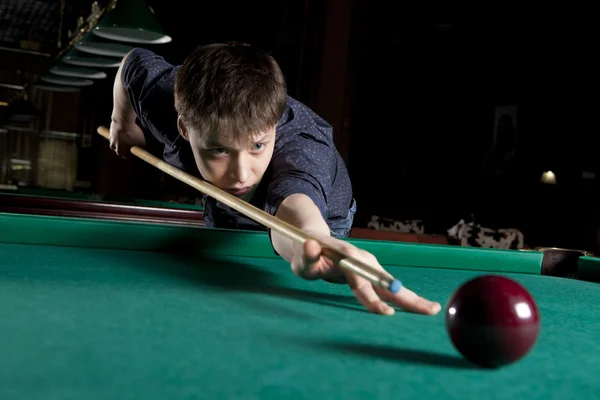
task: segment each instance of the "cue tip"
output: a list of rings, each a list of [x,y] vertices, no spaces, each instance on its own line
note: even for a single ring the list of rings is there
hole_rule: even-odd
[[[398,293],[402,287],[402,283],[397,279],[394,279],[390,284],[389,289],[391,293]]]

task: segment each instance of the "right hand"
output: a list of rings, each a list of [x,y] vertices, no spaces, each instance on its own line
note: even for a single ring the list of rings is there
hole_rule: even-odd
[[[135,123],[126,123],[113,120],[111,121],[109,139],[110,147],[118,156],[125,158],[130,154],[131,147],[135,146],[144,147],[146,143],[144,134],[141,128]]]
[[[439,313],[442,307],[440,303],[431,301],[422,297],[405,287],[395,294],[375,286],[364,278],[348,271],[344,271],[332,260],[323,256],[321,252],[321,247],[316,240],[307,240],[299,252],[295,254],[291,264],[293,272],[298,276],[308,280],[321,279],[331,282],[349,284],[356,298],[369,312],[382,315],[391,315],[395,313],[394,306],[409,312],[433,316]],[[375,256],[368,252],[357,248],[349,243],[330,236],[324,236],[319,238],[325,244],[338,249],[349,256],[359,259],[384,272],[384,268],[380,265]]]

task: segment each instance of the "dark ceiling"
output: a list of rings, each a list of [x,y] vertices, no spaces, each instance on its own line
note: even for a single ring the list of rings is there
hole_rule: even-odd
[[[0,0],[0,42],[2,46],[13,48],[20,48],[23,40],[39,43],[39,48],[46,50],[55,49],[58,41],[58,30],[57,21],[59,21],[61,9],[59,2],[48,0]]]
[[[173,52],[184,51],[203,42],[230,40],[240,39],[277,48],[277,43],[290,42],[289,32],[295,28],[289,24],[298,24],[306,0],[293,0],[285,1],[269,0],[256,3],[244,1],[214,2],[196,2],[188,0],[147,0],[163,27],[173,39],[172,45],[162,46]],[[33,50],[53,56],[62,48],[68,45],[70,38],[69,34],[77,31],[79,19],[85,19],[92,14],[92,5],[102,8],[109,4],[109,0],[0,0],[0,46],[4,48]],[[117,6],[121,3],[128,0],[119,0]]]
[[[542,82],[571,84],[572,80],[588,79],[583,70],[593,70],[591,62],[597,45],[596,22],[589,19],[592,13],[583,9],[542,6],[526,10],[523,6],[517,7],[508,2],[492,2],[484,6],[457,7],[453,2],[438,4],[387,3],[383,1],[351,0],[356,4],[368,4],[371,33],[366,47],[388,53],[388,59],[397,51],[396,42],[403,42],[430,52],[427,36],[442,30],[449,30],[448,38],[461,38],[465,52],[460,57],[485,58],[490,62],[529,68],[532,75]],[[277,56],[286,70],[296,67],[303,29],[309,32],[317,30],[314,21],[306,18],[307,8],[310,4],[312,16],[317,15],[322,11],[314,9],[336,4],[335,0],[264,0],[259,2],[233,1],[147,0],[165,30],[174,39],[170,44],[159,45],[159,51],[173,62],[179,62],[195,46],[208,42],[231,40],[245,40],[267,48]],[[78,20],[87,18],[92,12],[92,4],[105,8],[110,0],[0,0],[0,70],[11,71],[18,69],[40,73],[48,68],[59,51],[69,45],[70,35],[77,30]],[[395,62],[406,64],[408,60],[399,53]],[[453,49],[447,42],[440,42],[451,56]],[[39,56],[27,56],[24,50],[42,54]],[[424,30],[437,25],[437,29]]]
[[[265,0],[257,3],[244,1],[202,2],[183,0],[146,0],[164,29],[173,39],[171,43],[145,46],[155,49],[175,63],[181,62],[191,49],[203,43],[232,40],[243,40],[265,47],[276,55],[284,65],[296,62],[300,33],[302,28],[304,7],[308,0]],[[2,74],[0,83],[14,83],[10,76],[15,71],[43,74],[71,43],[81,24],[85,27],[97,10],[103,10],[110,4],[111,0],[0,0],[0,70]],[[117,9],[125,2],[130,0],[116,0]],[[137,4],[144,0],[133,0]]]
[[[52,67],[57,65],[67,51],[98,21],[98,17],[116,1],[116,9],[128,10],[127,4],[134,4],[136,10],[145,4],[153,10],[156,18],[163,29],[173,40],[168,44],[157,44],[119,43],[119,45],[148,47],[174,63],[181,62],[193,48],[204,43],[234,40],[246,41],[265,48],[277,57],[285,73],[289,73],[289,83],[293,84],[299,66],[300,40],[305,22],[305,4],[325,4],[318,0],[264,0],[258,3],[243,1],[203,2],[184,0],[0,0],[0,106],[6,106],[26,96],[28,88],[44,79]],[[94,87],[108,88],[103,80],[94,82]],[[116,69],[109,67],[106,71],[109,77]],[[0,114],[4,115],[6,108],[0,107]],[[108,39],[96,38],[102,42]]]
[[[106,7],[107,0],[92,1],[88,0],[0,0],[0,46],[12,49],[30,50],[53,55],[57,53],[61,47],[68,45],[69,33],[76,31],[79,18],[86,19],[92,12],[92,4],[96,3],[100,7]]]

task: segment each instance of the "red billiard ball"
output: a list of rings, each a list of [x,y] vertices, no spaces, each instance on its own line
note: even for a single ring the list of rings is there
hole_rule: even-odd
[[[470,280],[459,287],[451,297],[446,308],[446,327],[454,347],[468,360],[480,366],[488,368],[498,368],[515,362],[521,359],[531,350],[537,339],[540,326],[540,318],[537,306],[531,294],[519,283],[506,277],[494,275],[484,275]]]

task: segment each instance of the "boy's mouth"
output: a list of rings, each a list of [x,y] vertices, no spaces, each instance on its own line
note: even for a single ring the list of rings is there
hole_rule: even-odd
[[[251,186],[246,186],[248,187],[236,188],[223,189],[227,192],[233,195],[237,196],[241,196],[247,193],[251,190]]]

